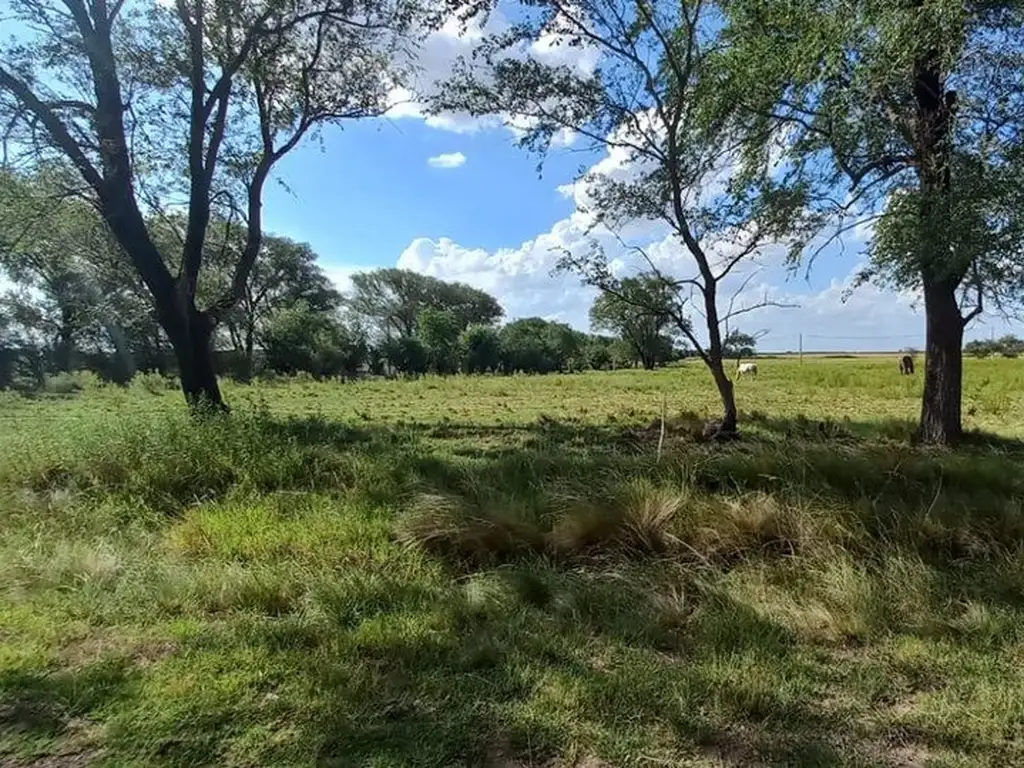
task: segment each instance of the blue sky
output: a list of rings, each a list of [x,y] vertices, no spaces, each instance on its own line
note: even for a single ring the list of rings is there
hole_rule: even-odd
[[[499,129],[462,135],[430,128],[421,120],[390,119],[350,123],[345,129],[330,128],[319,142],[308,142],[281,161],[276,175],[288,186],[272,185],[264,198],[267,229],[308,241],[324,259],[338,265],[393,266],[400,253],[417,237],[450,238],[469,247],[497,250],[529,239],[571,213],[573,204],[558,193],[556,187],[571,180],[576,169],[589,156],[580,152],[559,152],[550,158],[541,177],[537,177],[536,158],[515,147],[510,132]],[[461,152],[467,160],[457,168],[430,167],[428,158]]]
[[[561,248],[583,247],[586,218],[578,211],[579,193],[565,187],[584,169],[600,163],[620,168],[603,152],[582,152],[577,145],[552,151],[539,177],[536,157],[514,146],[514,131],[497,119],[476,120],[458,114],[427,118],[414,102],[396,110],[388,119],[355,123],[325,131],[320,142],[308,142],[279,164],[278,175],[289,187],[273,186],[267,190],[264,211],[268,230],[310,243],[320,255],[325,268],[343,290],[354,270],[395,265],[474,285],[495,294],[511,318],[535,315],[562,320],[584,330],[593,293],[570,276],[551,276]],[[746,301],[765,296],[798,307],[765,309],[742,317],[742,329],[765,332],[762,348],[773,350],[796,349],[803,333],[805,350],[888,350],[924,346],[924,319],[911,294],[897,294],[871,286],[858,289],[844,301],[850,281],[861,263],[866,232],[859,232],[821,254],[809,276],[788,274],[771,255],[745,291]],[[445,77],[457,55],[469,52],[481,30],[471,27],[467,36],[450,25],[429,37],[419,54],[420,90]],[[640,229],[671,270],[686,270],[687,261],[680,248],[656,228]],[[532,50],[531,54],[583,68],[596,64],[586,50],[561,48]],[[968,330],[969,339],[1017,330],[992,317]],[[438,167],[430,158],[456,157]],[[491,27],[504,23],[499,14],[490,20]]]
[[[536,315],[562,320],[586,331],[587,312],[595,294],[569,275],[551,276],[561,248],[580,248],[586,243],[586,217],[579,211],[580,191],[567,188],[581,170],[607,164],[613,171],[626,169],[604,152],[585,152],[576,144],[551,151],[539,176],[536,157],[516,147],[514,130],[497,119],[473,119],[459,114],[426,118],[413,99],[384,119],[359,121],[325,129],[319,140],[308,140],[278,164],[275,183],[267,187],[264,203],[265,229],[313,245],[330,277],[344,290],[352,272],[384,266],[399,266],[471,284],[493,293],[506,309],[508,319]],[[742,317],[743,330],[764,332],[763,350],[796,350],[802,333],[807,350],[887,350],[923,346],[924,320],[912,297],[867,286],[843,301],[847,287],[860,262],[866,233],[859,233],[821,254],[808,278],[788,274],[771,255],[749,285],[740,304],[766,295],[793,308],[769,308]],[[419,92],[444,77],[458,55],[470,52],[481,30],[471,25],[467,34],[449,24],[429,37],[418,54]],[[638,225],[638,230],[676,276],[689,266],[681,249],[662,232]],[[580,48],[533,46],[532,56],[586,69],[597,64],[591,52]],[[968,338],[1022,331],[992,317],[968,330]],[[507,22],[495,13],[487,24],[493,28]],[[395,97],[409,100],[408,91]]]
[[[573,147],[553,150],[539,176],[536,157],[516,147],[513,132],[500,125],[470,128],[460,123],[455,130],[434,126],[415,116],[351,123],[345,129],[331,128],[318,141],[308,142],[279,164],[278,175],[287,185],[274,184],[266,191],[265,212],[267,230],[311,243],[325,267],[343,289],[352,271],[398,265],[477,285],[497,295],[512,318],[536,314],[561,319],[584,329],[592,294],[570,278],[549,275],[558,253],[551,249],[567,241],[557,232],[570,226],[576,203],[559,188],[573,181],[580,169],[597,163],[603,155]],[[790,275],[777,261],[766,266],[753,284],[799,307],[763,310],[743,318],[743,328],[767,332],[761,346],[771,350],[797,349],[800,333],[806,350],[883,350],[923,346],[923,314],[912,307],[910,298],[871,287],[860,288],[844,303],[844,291],[861,260],[863,242],[852,236],[820,255],[809,275]],[[993,318],[969,331],[969,337],[984,337],[1016,330]],[[462,162],[436,168],[429,159],[458,153]]]

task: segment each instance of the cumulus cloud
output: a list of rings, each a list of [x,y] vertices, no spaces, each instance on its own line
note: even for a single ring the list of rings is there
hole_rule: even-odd
[[[344,294],[350,292],[352,288],[352,275],[362,272],[369,271],[375,268],[368,266],[342,265],[328,262],[321,265],[326,275],[340,292]]]
[[[597,293],[574,275],[554,272],[563,254],[584,255],[596,242],[605,252],[616,275],[636,274],[654,264],[665,273],[680,278],[695,275],[693,259],[664,222],[633,221],[616,234],[595,225],[587,209],[589,197],[586,181],[559,186],[559,193],[576,203],[576,210],[536,237],[514,246],[491,251],[466,247],[447,238],[414,240],[398,258],[398,266],[447,280],[464,282],[494,294],[505,306],[510,319],[534,315],[564,321],[584,331],[589,328],[588,311]],[[772,304],[737,317],[731,324],[751,331],[765,330],[764,349],[796,349],[803,332],[805,349],[883,349],[923,345],[923,324],[912,295],[896,294],[869,285],[850,292],[859,265],[854,265],[847,276],[814,291],[788,280],[782,264],[785,251],[782,244],[768,244],[736,268],[720,285],[720,311],[740,310],[764,303]],[[624,180],[637,172],[626,151],[614,146],[590,170]],[[714,265],[722,265],[741,248],[745,232],[736,232],[704,244]],[[693,318],[700,327],[700,303],[693,302]],[[716,185],[728,171],[714,174]]]
[[[428,165],[434,168],[443,169],[451,169],[461,167],[466,161],[466,156],[461,152],[455,152],[453,153],[443,153],[428,159]]]

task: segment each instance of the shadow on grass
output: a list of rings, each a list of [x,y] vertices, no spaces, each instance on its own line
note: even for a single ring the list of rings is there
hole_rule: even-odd
[[[316,705],[296,741],[315,747],[317,766],[414,766],[463,765],[489,768],[546,765],[634,765],[639,754],[670,760],[689,754],[730,764],[871,765],[868,746],[850,739],[841,708],[818,710],[813,703],[824,698],[825,670],[797,649],[785,630],[722,598],[695,619],[686,644],[638,600],[628,600],[619,586],[535,567],[524,570],[508,569],[498,577],[514,589],[495,603],[450,598],[430,616],[431,632],[385,631],[391,621],[401,623],[399,603],[388,607],[349,631],[333,659],[313,650],[281,660],[290,679],[303,679],[316,693]],[[525,582],[546,580],[550,598],[539,602]],[[270,642],[276,649],[293,643],[275,627]],[[322,637],[346,630],[324,626],[316,631]],[[270,753],[263,760],[286,760],[288,755]],[[598,747],[605,763],[587,751]]]
[[[64,754],[87,745],[67,744],[86,724],[82,719],[128,696],[132,678],[130,663],[117,658],[74,670],[34,670],[12,669],[0,672],[0,763],[7,765],[3,758],[4,751],[29,754],[52,751],[55,747]]]
[[[110,474],[129,490],[167,487],[159,503],[177,511],[193,502],[205,465],[225,455],[204,494],[217,499],[241,485],[257,492],[295,489],[346,495],[394,510],[400,525],[418,494],[445,494],[484,513],[499,504],[548,535],[565,505],[582,501],[596,509],[633,483],[679,495],[684,513],[689,493],[715,513],[700,519],[693,541],[718,544],[728,535],[745,546],[688,559],[595,547],[576,560],[534,550],[491,563],[442,563],[447,583],[433,591],[406,582],[384,592],[367,589],[333,599],[315,596],[268,616],[252,610],[246,632],[212,626],[185,643],[184,660],[223,653],[210,673],[226,677],[252,672],[258,703],[239,703],[239,695],[178,694],[174,711],[161,699],[143,742],[131,707],[122,709],[114,746],[156,764],[216,764],[248,737],[243,764],[524,766],[585,763],[593,750],[611,765],[636,764],[641,756],[670,763],[692,758],[734,765],[882,765],[896,762],[885,749],[886,725],[871,727],[858,714],[872,700],[837,683],[832,648],[815,648],[793,628],[738,599],[723,586],[736,566],[745,564],[768,580],[786,576],[785,565],[805,556],[802,526],[833,518],[842,529],[821,545],[870,568],[907,553],[932,565],[936,575],[919,593],[943,607],[974,599],[984,611],[1024,608],[1020,570],[998,571],[1024,538],[1019,447],[985,444],[951,454],[921,450],[888,434],[867,433],[868,425],[818,426],[807,421],[751,417],[749,437],[729,444],[708,443],[685,414],[661,428],[543,421],[528,425],[418,424],[354,427],[317,418],[236,420],[217,450],[206,453],[206,436],[168,434],[181,461],[160,471],[176,480],[160,487],[157,475]],[[91,667],[80,674],[0,676],[0,725],[52,740],[66,730],[68,720],[113,706],[128,680],[122,669]],[[899,633],[927,639],[937,633],[879,620],[858,642]],[[955,743],[967,758],[1011,764],[992,742]],[[922,750],[953,744],[939,728],[914,732]],[[1009,629],[994,627],[989,642],[993,650],[1021,640]],[[886,601],[876,581],[867,582],[866,599]],[[840,595],[860,584],[855,573],[835,586]],[[652,503],[643,512],[657,526],[661,508]],[[300,692],[281,702],[273,685]],[[948,642],[974,642],[949,629]],[[747,517],[728,517],[731,502]],[[886,618],[900,608],[884,604]]]

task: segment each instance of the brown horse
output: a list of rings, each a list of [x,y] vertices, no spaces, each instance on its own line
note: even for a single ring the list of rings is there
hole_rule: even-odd
[[[899,365],[900,375],[914,375],[914,359],[909,355],[905,355],[900,360]]]

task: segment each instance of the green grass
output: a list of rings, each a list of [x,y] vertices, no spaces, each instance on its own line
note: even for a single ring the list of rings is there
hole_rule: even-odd
[[[966,425],[984,432],[957,454],[918,448],[910,442],[921,380],[898,376],[894,360],[764,360],[757,379],[737,383],[744,438],[725,445],[703,441],[700,422],[718,409],[700,368],[537,377],[424,379],[413,382],[227,384],[233,416],[193,422],[175,392],[153,378],[118,390],[81,377],[33,400],[0,394],[0,765],[336,766],[1009,765],[1024,763],[1024,445],[1024,364],[1009,360],[968,361],[965,389]],[[663,401],[669,415],[661,457],[657,452]]]

